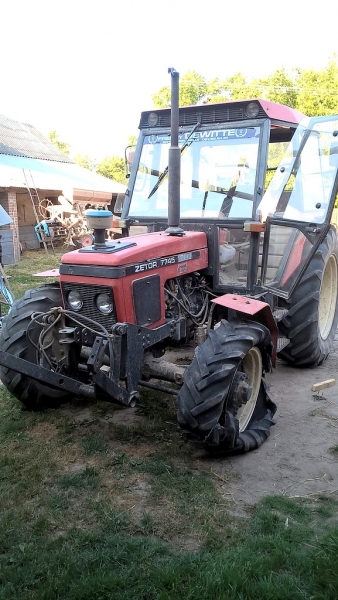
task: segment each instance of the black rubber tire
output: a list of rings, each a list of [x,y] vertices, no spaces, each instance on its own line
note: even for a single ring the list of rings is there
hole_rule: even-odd
[[[47,284],[27,291],[22,298],[14,302],[8,314],[4,317],[0,334],[0,347],[2,351],[36,364],[36,351],[33,345],[29,342],[26,332],[28,326],[31,321],[31,315],[35,312],[45,312],[53,307],[62,306],[61,292],[57,284]],[[72,396],[67,392],[50,387],[32,379],[27,376],[0,365],[0,379],[11,394],[21,401],[28,410],[41,410],[45,408],[56,408],[63,402],[68,401]],[[35,343],[41,330],[40,326],[35,323],[30,329],[31,337]]]
[[[331,311],[332,317],[327,326],[327,330],[324,338],[321,333],[319,323],[319,306],[324,272],[330,259],[334,259],[337,269],[338,261],[337,233],[335,228],[331,227],[326,238],[319,247],[310,264],[285,306],[289,311],[288,315],[279,323],[279,330],[283,336],[289,338],[290,343],[277,355],[291,365],[308,367],[320,365],[326,359],[332,348],[338,321],[338,294]]]
[[[233,383],[241,371],[243,359],[252,348],[257,347],[262,357],[262,375],[271,369],[270,357],[272,348],[269,330],[261,324],[253,321],[240,321],[233,323],[222,320],[216,329],[210,331],[207,340],[196,349],[195,356],[185,373],[183,385],[178,395],[178,421],[184,436],[190,441],[205,448],[208,452],[222,454],[245,452],[259,447],[269,436],[271,427],[274,423],[273,416],[277,408],[267,394],[266,387],[262,379],[257,402],[250,420],[244,431],[239,432],[239,422],[236,416],[236,408],[232,404]]]

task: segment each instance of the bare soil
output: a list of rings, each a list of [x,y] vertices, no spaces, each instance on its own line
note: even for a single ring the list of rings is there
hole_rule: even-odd
[[[278,360],[276,369],[267,378],[270,396],[277,405],[276,422],[267,441],[257,450],[244,454],[229,457],[213,458],[198,450],[194,451],[193,458],[197,470],[207,471],[213,476],[219,490],[236,515],[245,515],[245,510],[267,495],[280,494],[295,498],[306,497],[315,499],[321,494],[338,496],[338,331],[333,350],[322,366],[309,369],[293,368]],[[143,422],[137,409],[125,409],[110,405],[111,409],[105,419],[107,426],[110,420],[124,427],[136,427]],[[91,420],[91,407],[81,410],[75,407],[64,407],[60,412],[68,414],[71,410],[73,421]],[[311,390],[312,384],[337,377],[337,383],[316,393]],[[130,448],[130,452],[141,452],[139,448]],[[143,494],[147,491],[142,489],[139,493]],[[182,454],[186,448],[182,444]],[[146,444],[145,448],[152,451]]]
[[[235,456],[218,458],[210,457],[200,450],[189,450],[196,471],[210,472],[231,513],[240,516],[249,516],[251,506],[267,495],[280,494],[293,498],[306,498],[316,500],[320,494],[338,497],[338,336],[337,332],[333,350],[322,366],[311,369],[295,369],[279,361],[273,373],[267,376],[270,396],[277,405],[276,422],[267,441],[258,450]],[[106,415],[98,417],[98,408],[94,403],[87,405],[64,405],[54,414],[76,425],[89,425],[94,422],[99,426],[97,430],[110,440],[111,423],[127,429],[140,427],[145,419],[137,408],[128,409],[108,404]],[[76,472],[84,469],[87,463],[78,457],[76,447],[65,446],[63,459],[66,471]],[[136,459],[153,453],[154,449],[149,440],[137,444],[123,444],[123,452]],[[148,490],[146,481],[137,481],[133,504],[137,513],[142,512]],[[312,384],[337,377],[337,383],[316,393],[311,390]],[[37,423],[35,434],[50,439],[56,433],[50,424],[45,423],[46,430]],[[182,443],[177,432],[177,442],[181,448],[174,454],[179,461],[180,450],[184,459],[187,445]],[[170,398],[173,425],[176,419],[174,399]],[[162,451],[158,441],[157,451]],[[176,444],[176,436],[170,443]]]
[[[277,368],[267,380],[270,386],[269,394],[277,406],[276,423],[271,432],[270,438],[258,449],[249,453],[219,460],[210,460],[210,467],[219,481],[225,499],[231,500],[238,506],[255,503],[266,495],[281,494],[290,497],[301,497],[316,498],[320,493],[334,495],[338,493],[338,335],[336,334],[334,349],[322,366],[311,369],[295,369],[278,361]],[[337,383],[333,386],[316,393],[311,390],[311,385],[337,377]]]

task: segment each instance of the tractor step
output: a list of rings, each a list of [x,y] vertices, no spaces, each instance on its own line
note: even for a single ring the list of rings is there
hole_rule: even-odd
[[[278,322],[282,320],[289,312],[289,310],[288,309],[284,309],[278,308],[280,309],[275,309],[273,312],[273,316],[276,322]]]
[[[277,353],[279,352],[286,346],[290,343],[290,340],[288,338],[284,337],[278,337],[277,344]]]

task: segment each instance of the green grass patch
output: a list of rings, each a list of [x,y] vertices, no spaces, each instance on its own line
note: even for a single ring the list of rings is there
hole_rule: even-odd
[[[26,251],[20,256],[20,262],[14,265],[5,266],[5,272],[9,280],[9,284],[13,295],[15,299],[21,298],[26,290],[35,288],[44,283],[51,283],[55,279],[50,277],[40,277],[34,276],[35,273],[42,272],[59,267],[62,255],[66,253],[67,248],[63,247],[55,248],[55,255],[51,250],[47,254],[44,250]],[[7,312],[7,308],[4,304],[2,307],[3,314]]]
[[[221,496],[209,471],[210,462],[202,460],[200,451],[185,443],[178,434],[174,398],[144,390],[134,421],[127,422],[129,413],[108,403],[79,399],[70,405],[40,413],[29,413],[1,387],[0,392],[0,600],[165,600],[169,599],[262,600],[336,600],[338,585],[338,502],[334,495],[297,499],[278,496],[267,497],[246,513],[250,518],[234,517],[228,512],[232,505]],[[21,263],[10,269],[16,298],[21,290],[39,285],[42,281],[27,274],[57,266],[58,257],[42,252],[29,254],[29,271],[24,254]]]
[[[71,488],[80,489],[91,487],[89,488],[97,488],[99,485],[99,474],[95,468],[91,467],[87,467],[83,472],[63,476],[58,480],[58,484],[61,489],[67,489]]]

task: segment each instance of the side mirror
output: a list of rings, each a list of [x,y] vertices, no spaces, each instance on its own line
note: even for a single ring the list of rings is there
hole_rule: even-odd
[[[135,151],[136,145],[131,145],[133,146],[128,146],[125,150],[125,156],[126,174],[126,178],[130,177],[131,170],[133,163],[135,155]]]

